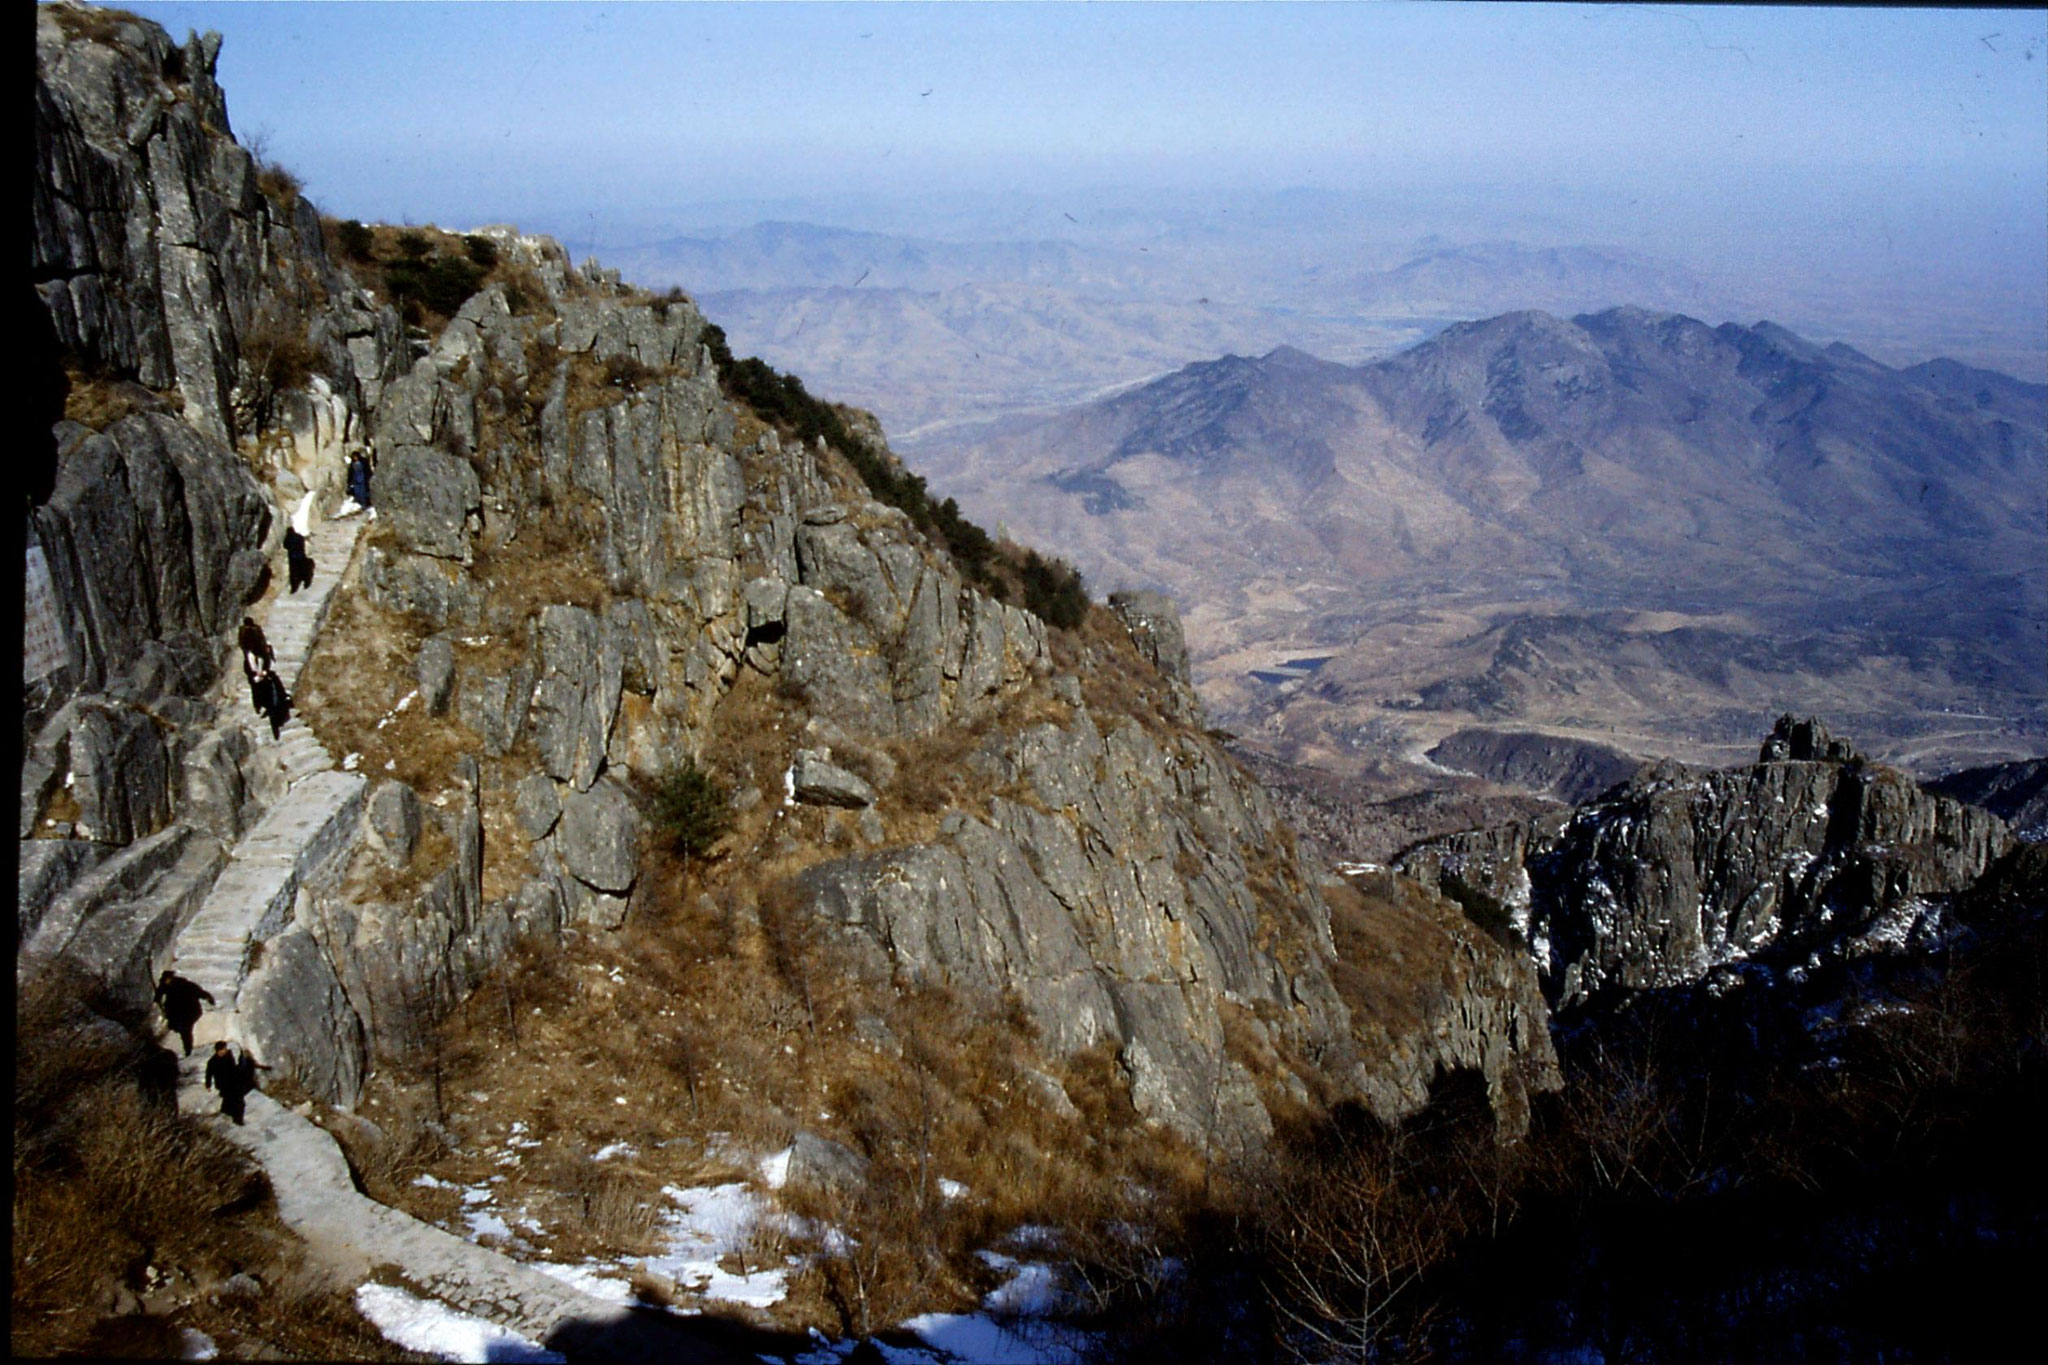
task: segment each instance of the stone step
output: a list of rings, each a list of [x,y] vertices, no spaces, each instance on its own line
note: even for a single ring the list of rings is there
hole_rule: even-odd
[[[178,969],[212,991],[223,1003],[240,989],[247,944],[279,932],[289,923],[301,882],[319,873],[351,843],[360,814],[365,782],[360,776],[327,770],[307,776],[255,824],[236,846],[203,905],[178,940]],[[184,972],[186,944],[205,967]],[[239,953],[224,952],[219,945],[243,944]]]

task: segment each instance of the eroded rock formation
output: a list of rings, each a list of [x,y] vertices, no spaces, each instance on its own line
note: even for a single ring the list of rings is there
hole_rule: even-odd
[[[1878,952],[1938,933],[1944,899],[1972,885],[2012,843],[2006,824],[1987,812],[1923,791],[1906,775],[1862,759],[1815,720],[1787,716],[1764,742],[1758,764],[1724,771],[1697,770],[1666,762],[1654,765],[1592,804],[1518,824],[1431,841],[1405,856],[1402,867],[1505,923],[1528,945],[1552,1005],[1572,1010],[1632,992],[1697,982],[1716,969],[1759,956],[1794,965],[1808,952]]]

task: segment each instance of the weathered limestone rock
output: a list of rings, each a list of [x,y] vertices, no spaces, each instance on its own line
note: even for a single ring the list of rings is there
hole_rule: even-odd
[[[225,845],[232,845],[244,830],[243,809],[251,797],[243,769],[254,755],[255,746],[246,730],[236,727],[207,732],[179,755],[180,787],[174,802],[176,819],[203,829]]]
[[[77,709],[70,738],[71,789],[79,807],[78,836],[110,844],[125,844],[158,831],[170,822],[172,812],[170,756],[155,720],[137,709],[86,702]]]
[[[1952,894],[1972,882],[2010,845],[2010,834],[1996,816],[1923,792],[1903,774],[1855,759],[1816,723],[1781,722],[1765,750],[1820,755],[1814,759],[1769,759],[1747,768],[1713,772],[1660,763],[1572,815],[1437,840],[1407,855],[1403,868],[1460,898],[1492,906],[1529,944],[1548,996],[1559,1009],[1578,1008],[1610,995],[1695,982],[1718,966],[1772,951],[1799,951],[1876,923],[1904,904]]]
[[[802,699],[807,708],[863,733],[886,734],[894,728],[888,671],[871,636],[818,591],[807,586],[791,586],[785,602],[786,633],[779,650],[782,678]]]
[[[430,715],[446,715],[452,694],[455,672],[453,641],[444,635],[437,635],[423,642],[417,665],[416,673],[422,701]]]
[[[1822,721],[1815,717],[1797,718],[1788,714],[1780,717],[1761,746],[1759,762],[1790,761],[1849,761],[1857,756],[1846,741],[1834,738]]]
[[[533,693],[535,666],[530,659],[523,659],[505,673],[491,673],[467,666],[460,672],[455,711],[458,718],[481,737],[486,755],[500,758],[518,742]]]
[[[374,784],[364,804],[365,830],[370,842],[393,868],[402,868],[411,862],[421,834],[422,810],[417,793],[406,783],[395,780],[385,780]]]
[[[530,839],[537,841],[547,836],[555,827],[562,808],[554,783],[544,775],[536,773],[523,778],[516,786],[514,792],[515,815],[522,829]]]
[[[19,845],[17,915],[18,942],[27,942],[33,937],[51,903],[111,851],[107,847],[83,839],[23,839]]]
[[[1191,725],[1204,724],[1204,714],[1194,687],[1185,639],[1178,612],[1171,599],[1158,592],[1133,590],[1112,593],[1107,601],[1124,624],[1140,654],[1151,662],[1168,684],[1171,715]]]
[[[289,1074],[313,1092],[343,1104],[354,1104],[367,1070],[368,1050],[361,1021],[312,930],[297,924],[261,943],[237,1002],[243,1040],[258,1058],[281,1074]]]
[[[470,517],[481,512],[481,488],[476,471],[465,461],[438,448],[425,445],[400,445],[384,453],[377,474],[377,505],[380,516],[395,535],[401,549],[467,564],[471,557]]]
[[[829,751],[801,750],[796,754],[792,770],[793,793],[797,801],[809,804],[863,809],[875,803],[875,793],[872,787],[860,777],[830,762]]]
[[[551,605],[539,612],[536,636],[540,675],[533,702],[534,730],[546,773],[582,792],[589,788],[602,767],[612,727],[618,715],[624,664],[616,636],[595,615],[579,607]]]
[[[31,510],[32,534],[44,552],[61,617],[59,633],[71,650],[68,680],[74,689],[102,689],[145,657],[147,642],[185,636],[203,639],[228,632],[265,571],[262,548],[269,521],[268,505],[240,460],[171,417],[150,412],[122,420],[102,435],[71,423],[59,423],[56,484],[47,502]]]
[[[477,624],[483,616],[483,598],[456,563],[430,556],[388,551],[383,546],[371,545],[365,550],[361,568],[361,587],[370,601],[384,610],[421,617],[440,627]]]
[[[799,1131],[794,1135],[784,1176],[785,1183],[794,1187],[849,1195],[857,1193],[865,1183],[870,1163],[867,1158],[843,1145],[807,1131]]]
[[[629,794],[617,783],[606,777],[585,791],[568,793],[562,801],[560,822],[554,840],[558,855],[568,873],[591,888],[615,894],[628,893],[637,877],[642,822]]]

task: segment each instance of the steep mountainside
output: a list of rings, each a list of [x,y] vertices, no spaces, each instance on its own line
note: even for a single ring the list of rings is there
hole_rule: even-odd
[[[1422,749],[1461,727],[1530,728],[1635,752],[1721,759],[1787,702],[1849,719],[1886,756],[1926,772],[2033,748],[2041,728],[2048,601],[2048,389],[1944,361],[1896,371],[1840,345],[1819,349],[1769,323],[1747,328],[1625,308],[1568,320],[1527,312],[1456,326],[1406,353],[1354,369],[1288,351],[1197,364],[1148,386],[1053,417],[999,424],[931,451],[936,481],[965,505],[1062,549],[1098,581],[1164,587],[1185,604],[1199,679],[1226,723],[1286,756],[1354,766],[1387,741]]]
[[[716,921],[731,974],[768,983],[747,1006],[789,1008],[721,1034],[718,1087],[764,1094],[827,1043],[932,1101],[934,1057],[963,1074],[965,1037],[900,1042],[881,1015],[910,1001],[956,1011],[1033,1063],[1000,1104],[1071,1115],[1067,1086],[1096,1077],[1161,1148],[1220,1157],[1259,1147],[1282,1119],[1354,1099],[1392,1117],[1421,1105],[1440,1070],[1480,1071],[1508,1129],[1526,1122],[1528,1092],[1557,1083],[1542,1006],[1527,966],[1426,890],[1362,899],[1301,854],[1261,788],[1206,732],[1170,603],[1139,592],[1050,623],[1028,609],[1035,559],[974,537],[924,497],[865,415],[818,405],[793,378],[755,390],[687,295],[652,295],[538,237],[322,223],[286,176],[235,144],[212,73],[217,39],[175,47],[151,24],[66,5],[38,14],[36,268],[68,414],[52,431],[49,486],[30,507],[32,662],[22,787],[18,976],[82,972],[96,1009],[147,1025],[157,972],[173,967],[212,993],[201,1034],[252,1047],[282,1084],[345,1112],[380,1072],[404,1071],[481,982],[497,979],[516,1041],[508,972],[599,950],[659,961],[690,953],[679,924]],[[274,730],[251,718],[235,664],[243,614],[264,625],[298,714]],[[771,1142],[813,1126],[888,1155],[853,1114],[773,1112]],[[357,450],[374,457],[374,519],[342,501],[343,464]],[[327,257],[324,231],[349,245],[416,325]],[[311,586],[281,583],[288,519],[312,546]],[[403,279],[463,282],[460,294],[397,292]],[[443,1054],[432,1052],[433,1101],[443,1119]]]

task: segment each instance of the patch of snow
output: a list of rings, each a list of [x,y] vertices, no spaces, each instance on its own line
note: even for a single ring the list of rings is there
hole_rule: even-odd
[[[496,1214],[486,1209],[464,1213],[465,1220],[470,1230],[470,1240],[475,1241],[488,1237],[510,1240],[512,1236],[511,1228]]]
[[[957,1200],[967,1195],[970,1191],[969,1187],[960,1182],[943,1177],[937,1182],[941,1195],[948,1200]]]
[[[488,1202],[492,1193],[482,1185],[463,1190],[462,1201],[466,1207]]]
[[[419,694],[418,690],[414,689],[408,693],[396,703],[394,710],[401,713],[408,709],[412,702],[418,698]]]
[[[400,1288],[372,1283],[359,1286],[354,1297],[357,1308],[387,1340],[407,1349],[429,1353],[447,1360],[470,1362],[564,1362],[566,1358],[523,1336],[485,1320],[456,1311],[436,1301],[419,1299]]]
[[[442,1181],[429,1173],[422,1173],[412,1182],[415,1186],[431,1188],[458,1188],[449,1182]]]
[[[1340,875],[1353,876],[1382,872],[1386,870],[1384,866],[1378,863],[1362,862],[1340,862],[1336,864],[1336,870]]]
[[[623,1307],[630,1306],[636,1301],[630,1285],[626,1279],[598,1273],[602,1271],[617,1271],[617,1267],[603,1262],[591,1261],[576,1265],[538,1261],[527,1263],[530,1267],[600,1300]]]
[[[213,1360],[218,1356],[218,1347],[214,1340],[206,1334],[194,1328],[183,1326],[180,1330],[180,1359],[191,1361]]]
[[[639,1155],[638,1149],[628,1142],[616,1141],[605,1146],[593,1154],[593,1160],[602,1161],[620,1157],[630,1157]]]
[[[1079,1365],[1097,1344],[1091,1335],[1049,1323],[1027,1321],[1006,1325],[985,1314],[923,1314],[902,1325],[931,1346],[957,1359],[983,1365]]]
[[[783,1188],[787,1179],[789,1165],[793,1152],[793,1145],[763,1159],[760,1163],[759,1168],[762,1180],[770,1190],[779,1190]]]
[[[982,1252],[982,1259],[997,1270],[1015,1269],[1010,1279],[984,1297],[983,1306],[986,1311],[1008,1316],[1041,1317],[1059,1312],[1067,1305],[1068,1296],[1062,1287],[1057,1267],[1043,1262],[1020,1263],[992,1252]]]
[[[793,805],[795,799],[794,764],[785,770],[783,781],[785,793],[784,807]]]
[[[351,752],[344,757],[341,766],[343,771],[352,772],[358,768],[361,762],[361,754],[357,752]]]
[[[688,1188],[665,1186],[662,1192],[680,1206],[662,1219],[667,1251],[642,1261],[646,1269],[711,1298],[765,1308],[786,1297],[789,1262],[744,1274],[733,1274],[718,1264],[728,1253],[743,1251],[769,1212],[766,1202],[740,1181],[715,1186]]]

